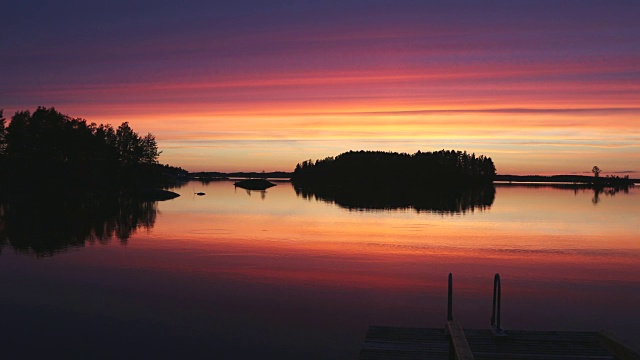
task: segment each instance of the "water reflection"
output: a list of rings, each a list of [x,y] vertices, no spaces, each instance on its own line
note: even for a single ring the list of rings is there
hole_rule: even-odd
[[[604,194],[606,197],[613,196],[622,191],[625,195],[629,193],[629,186],[624,186],[626,187],[612,187],[604,188],[600,187],[594,188],[592,189],[594,194],[593,195],[592,202],[595,206],[596,205],[600,202],[600,195]]]
[[[334,203],[344,208],[352,210],[382,210],[413,209],[418,212],[422,211],[445,214],[454,214],[477,210],[485,210],[491,207],[495,198],[495,190],[493,186],[489,187],[459,190],[429,189],[417,191],[400,188],[387,189],[383,191],[371,189],[357,189],[315,188],[311,189],[293,185],[297,196],[307,199],[313,198],[327,202]]]
[[[609,330],[640,346],[640,314],[636,309],[640,294],[640,227],[640,190],[629,188],[629,194],[604,198],[595,208],[591,203],[592,190],[559,189],[548,187],[498,186],[491,210],[469,216],[447,216],[409,211],[350,211],[318,201],[306,201],[287,183],[270,189],[264,201],[256,194],[248,195],[228,181],[201,186],[192,181],[176,191],[183,196],[157,204],[162,216],[158,216],[152,231],[137,230],[125,248],[114,238],[108,246],[69,252],[45,261],[7,251],[0,258],[0,317],[7,328],[3,358],[43,358],[53,353],[66,358],[118,358],[124,352],[142,358],[229,358],[356,359],[368,326],[374,324],[416,327],[439,327],[446,316],[446,274],[453,271],[457,280],[456,316],[472,329],[489,326],[493,273],[503,274],[503,315],[508,329],[552,330]],[[77,340],[71,345],[55,341],[61,338]],[[207,196],[194,196],[194,188]],[[31,344],[36,336],[41,347]]]
[[[260,195],[260,197],[263,201],[266,197],[266,190],[251,190],[245,189],[247,195],[251,196],[253,192],[254,193],[259,193]]]
[[[0,199],[0,251],[8,246],[20,252],[34,254],[38,256],[50,256],[70,248],[84,246],[85,242],[106,244],[115,236],[123,245],[140,228],[151,229],[156,222],[157,210],[156,202],[115,194],[44,194],[30,194],[18,198]]]
[[[629,189],[634,187],[634,185],[599,186],[588,184],[560,183],[499,183],[495,186],[502,187],[518,187],[516,186],[534,188],[550,188],[566,190],[572,190],[576,195],[580,192],[590,191],[594,193],[591,201],[593,205],[598,205],[601,200],[601,195],[608,197],[612,197],[621,192],[624,194],[629,194]]]

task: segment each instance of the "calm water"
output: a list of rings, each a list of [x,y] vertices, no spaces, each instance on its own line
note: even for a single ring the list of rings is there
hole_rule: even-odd
[[[506,329],[611,330],[629,344],[640,350],[640,190],[637,186],[624,193],[595,195],[591,190],[573,190],[544,187],[498,186],[491,206],[469,207],[463,212],[420,209],[356,210],[297,194],[288,182],[261,193],[235,189],[231,182],[192,183],[175,190],[183,195],[173,200],[151,204],[115,203],[101,206],[96,220],[87,204],[76,205],[76,210],[57,204],[42,205],[32,212],[15,204],[0,206],[0,320],[0,358],[22,357],[129,358],[237,358],[255,356],[271,358],[356,358],[368,325],[441,327],[446,319],[446,274],[454,273],[454,317],[469,329],[489,327],[493,276],[498,271],[502,276],[503,324]],[[206,196],[194,196],[193,191],[204,191]],[[51,238],[55,245],[42,240]]]

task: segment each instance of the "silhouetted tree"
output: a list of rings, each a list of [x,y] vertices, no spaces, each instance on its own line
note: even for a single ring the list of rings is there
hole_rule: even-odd
[[[40,162],[49,161],[49,162],[66,163],[90,160],[93,151],[92,146],[95,135],[95,124],[88,125],[85,120],[71,118],[58,112],[53,108],[38,107],[32,115],[29,111],[17,111],[6,130],[6,151],[9,156],[26,160],[36,160]]]
[[[5,120],[6,120],[3,115],[3,109],[0,109],[0,156],[4,155],[5,150],[6,146],[6,142],[5,139],[6,135]]]
[[[598,166],[594,166],[592,169],[592,173],[594,173],[594,175],[597,179],[602,171],[601,170]]]
[[[29,135],[29,129],[28,129],[31,116],[30,111],[26,110],[24,111],[19,111],[15,113],[6,129],[5,139],[6,143],[6,151],[9,156],[19,156],[27,154],[32,142]]]
[[[98,161],[114,163],[118,161],[117,140],[116,130],[109,124],[105,125],[101,124],[95,128],[96,145],[95,143],[96,148],[95,159]]]
[[[140,162],[144,164],[158,164],[158,158],[161,152],[159,152],[155,138],[153,134],[149,133],[141,139],[140,143],[141,149],[141,153]]]
[[[116,144],[118,151],[120,162],[125,165],[146,164],[156,164],[160,153],[158,150],[154,134],[149,133],[142,138],[129,126],[128,122],[125,122],[120,125],[116,131]]]
[[[121,164],[126,166],[136,164],[141,156],[141,148],[140,143],[141,141],[137,133],[136,134],[127,122],[123,122],[117,129],[116,134],[116,145],[118,150],[119,160]]]

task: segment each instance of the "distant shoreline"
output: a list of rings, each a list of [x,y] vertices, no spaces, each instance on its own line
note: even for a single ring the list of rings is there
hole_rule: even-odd
[[[640,183],[640,179],[611,178],[603,177],[595,178],[594,176],[576,175],[554,175],[550,176],[534,175],[496,175],[494,182],[532,183],[545,183],[584,184],[591,185],[606,184],[609,180],[616,183],[623,182],[630,186],[634,183]]]
[[[578,175],[553,175],[549,176],[539,175],[510,175],[506,174],[502,175],[498,174],[495,178],[494,182],[501,183],[507,182],[520,183],[554,183],[587,184],[594,184],[594,176]],[[222,172],[197,172],[189,173],[188,177],[195,180],[227,180],[237,178],[259,178],[285,180],[289,180],[292,176],[294,172],[275,171],[277,172],[232,172],[228,173]],[[627,181],[631,183],[640,183],[640,179],[631,178]],[[607,180],[605,176],[598,179]]]
[[[228,173],[224,172],[216,172],[213,171],[209,172],[190,172],[188,175],[189,178],[195,180],[230,180],[236,178],[245,178],[249,179],[253,178],[274,179],[290,179],[293,173],[291,172],[276,171],[274,172],[232,172]]]

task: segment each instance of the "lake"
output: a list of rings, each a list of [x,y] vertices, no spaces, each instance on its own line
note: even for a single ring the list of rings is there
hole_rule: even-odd
[[[443,209],[424,206],[357,207],[298,192],[286,181],[263,192],[234,188],[232,181],[209,182],[191,182],[174,190],[182,195],[176,199],[154,203],[133,203],[127,200],[106,199],[100,204],[47,202],[4,204],[0,207],[0,355],[4,358],[32,358],[50,356],[65,358],[284,358],[355,359],[369,325],[443,327],[447,316],[447,273],[454,275],[454,317],[466,328],[487,328],[490,323],[494,273],[502,277],[502,322],[504,329],[611,331],[630,346],[640,348],[640,187],[615,193],[562,187],[498,184],[488,203]]]

